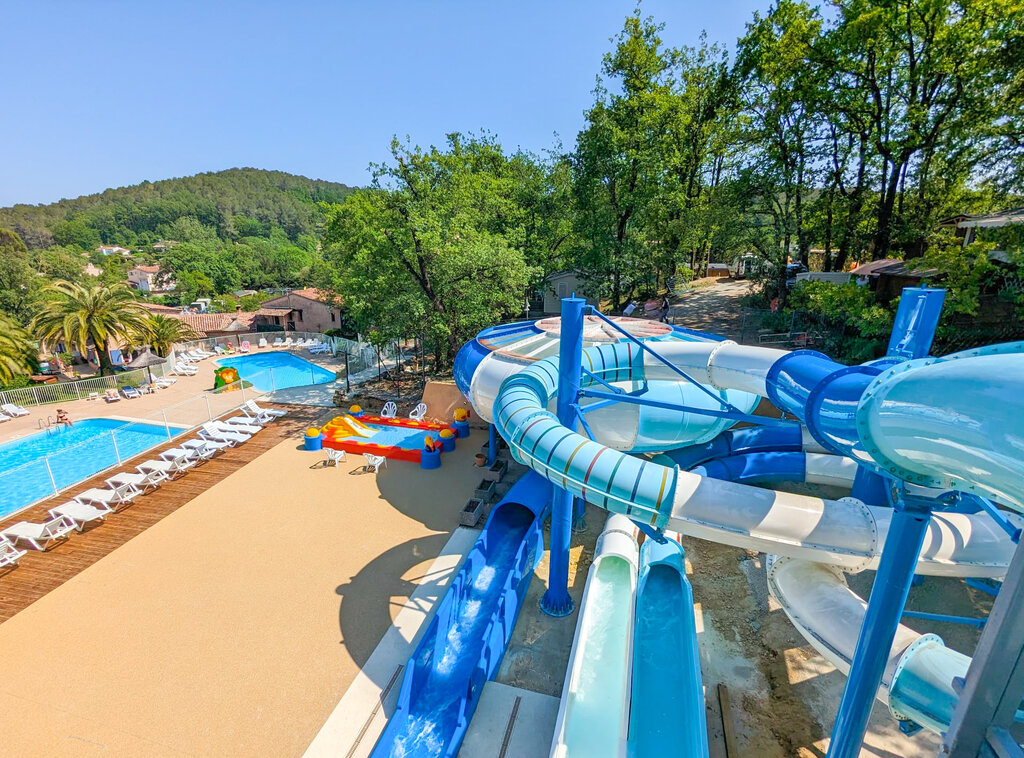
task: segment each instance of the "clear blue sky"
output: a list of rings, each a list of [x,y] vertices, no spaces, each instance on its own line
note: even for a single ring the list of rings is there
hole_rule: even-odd
[[[446,132],[489,129],[506,145],[539,152],[554,145],[556,132],[569,147],[582,125],[603,53],[635,4],[630,0],[428,2],[204,0],[0,0],[4,31],[0,51],[0,205],[47,202],[129,184],[239,166],[274,169],[352,184],[366,183],[368,162],[383,160],[391,134],[406,135],[421,145],[441,143]],[[662,38],[671,45],[696,44],[701,30],[732,47],[755,9],[768,7],[768,0],[645,0],[642,10],[667,24]]]

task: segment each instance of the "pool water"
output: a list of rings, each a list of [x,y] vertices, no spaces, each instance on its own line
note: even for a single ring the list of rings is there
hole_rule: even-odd
[[[286,352],[266,352],[220,359],[216,362],[222,367],[234,367],[242,379],[250,383],[258,390],[267,392],[286,388],[328,383],[336,380],[336,374],[300,357]]]
[[[160,425],[111,419],[83,419],[75,422],[72,427],[55,427],[0,445],[0,517],[53,494],[54,482],[58,489],[70,486],[118,463],[118,458],[126,460],[166,441],[185,430]]]
[[[392,446],[412,450],[423,449],[425,436],[431,436],[435,443],[439,442],[439,430],[427,430],[400,426],[380,425],[369,423],[365,425],[375,431],[370,437],[349,437],[344,439],[351,441],[356,441],[386,446]]]

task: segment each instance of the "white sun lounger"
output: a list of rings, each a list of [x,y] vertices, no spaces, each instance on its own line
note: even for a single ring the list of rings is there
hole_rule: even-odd
[[[18,405],[11,403],[5,403],[0,405],[0,409],[5,414],[12,417],[18,417],[30,415],[28,410]]]
[[[264,408],[258,405],[255,400],[249,400],[242,407],[243,412],[247,411],[257,416],[268,416],[274,418],[280,418],[288,414],[286,410],[271,408]]]
[[[125,472],[116,474],[105,481],[109,487],[117,487],[121,485],[128,485],[135,494],[142,494],[152,489],[156,489],[169,478],[166,473],[157,471],[151,472]]]
[[[113,510],[107,507],[98,507],[80,502],[70,501],[49,510],[50,516],[56,518],[64,518],[71,521],[77,531],[81,532],[88,523],[95,521],[103,521]]]
[[[261,338],[258,342],[258,347],[260,348],[264,348],[268,346],[267,340],[265,338]]]
[[[3,422],[11,420],[11,417],[4,414],[0,413],[0,422]]]
[[[159,456],[165,460],[170,460],[184,452],[186,457],[197,462],[208,460],[218,453],[232,446],[227,442],[216,442],[211,440],[195,439],[182,441],[180,448],[163,451]],[[172,454],[172,450],[177,454]]]
[[[249,417],[242,415],[223,420],[216,420],[209,422],[226,431],[238,431],[252,435],[262,430],[262,425],[256,423]]]
[[[6,537],[0,536],[0,569],[13,567],[17,565],[19,561],[28,551],[18,550],[14,544]]]
[[[47,549],[51,544],[68,538],[68,536],[76,527],[73,521],[63,516],[59,516],[42,523],[21,521],[3,530],[2,535],[11,540],[16,544],[20,541],[25,541],[35,549],[42,551]]]
[[[426,415],[427,409],[427,404],[420,402],[409,414],[409,419],[416,421],[422,421]]]
[[[279,337],[274,340],[273,345],[275,347],[284,345],[284,340]]]
[[[158,460],[150,459],[140,464],[135,468],[141,473],[163,472],[170,479],[176,478],[177,475],[185,473],[191,468],[196,465],[196,460],[192,460],[186,455],[182,455],[170,460]]]
[[[91,488],[73,498],[77,502],[96,505],[102,505],[112,510],[117,510],[117,506],[126,506],[132,503],[137,494],[130,484],[120,484],[110,489],[100,488]]]
[[[211,422],[206,422],[199,431],[199,436],[204,439],[212,440],[218,442],[227,442],[232,446],[245,442],[253,436],[238,430],[225,430]]]

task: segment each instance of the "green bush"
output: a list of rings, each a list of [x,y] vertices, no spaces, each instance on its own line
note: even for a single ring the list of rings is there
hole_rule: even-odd
[[[787,302],[787,312],[797,312],[832,330],[833,334],[826,348],[836,359],[857,364],[883,355],[893,323],[893,313],[875,302],[874,294],[867,288],[851,283],[841,285],[819,281],[802,281],[795,286]]]

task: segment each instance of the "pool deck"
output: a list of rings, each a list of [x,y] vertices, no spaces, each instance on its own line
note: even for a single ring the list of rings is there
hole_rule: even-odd
[[[287,416],[271,424],[244,444],[227,450],[205,463],[189,470],[187,474],[135,500],[131,506],[99,523],[94,523],[43,553],[30,549],[15,569],[0,573],[0,623],[8,619],[202,493],[284,440],[299,434],[318,417],[308,410],[293,407]],[[133,472],[136,465],[195,435],[188,435],[139,454],[124,464],[87,479],[64,491],[60,495],[38,503],[0,520],[0,531],[19,521],[41,522],[48,519],[48,510],[72,499],[75,495],[92,487],[106,487],[105,480],[120,472]]]
[[[460,509],[481,476],[471,463],[480,441],[479,434],[445,457],[442,470],[428,473],[409,463],[392,462],[377,475],[362,473],[360,457],[352,456],[338,468],[323,468],[323,454],[302,451],[296,431],[260,451],[258,436],[236,450],[240,456],[248,445],[257,458],[225,470],[201,488],[208,463],[88,531],[0,577],[0,593],[18,574],[62,560],[92,540],[112,538],[120,523],[138,522],[135,534],[100,559],[84,559],[80,571],[0,625],[0,657],[6,664],[0,687],[0,710],[5,714],[4,745],[10,753],[28,755],[302,755],[357,676],[412,594],[425,585],[414,604],[425,610],[436,601],[441,585],[428,571],[456,528]],[[147,501],[178,489],[184,502],[161,515],[147,513]]]

